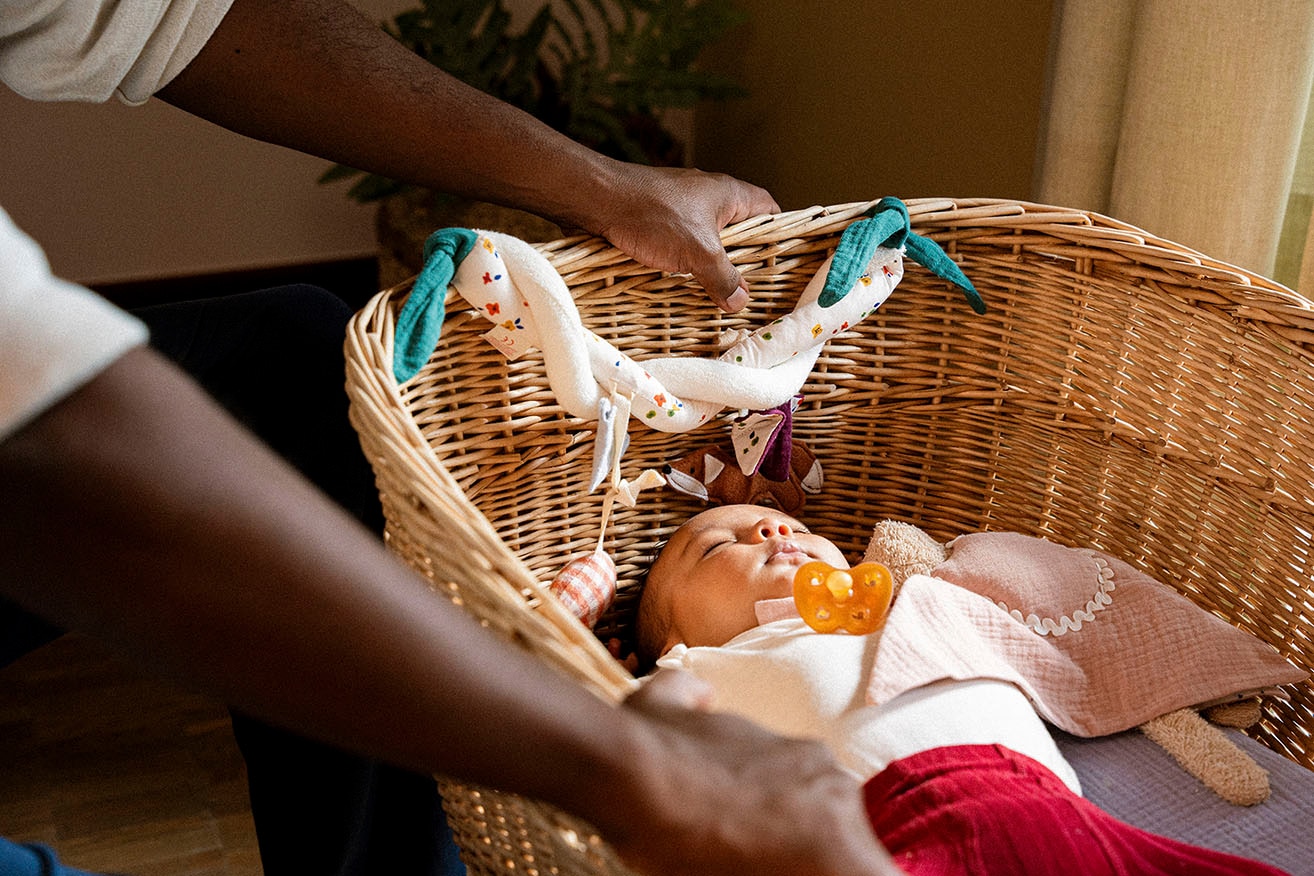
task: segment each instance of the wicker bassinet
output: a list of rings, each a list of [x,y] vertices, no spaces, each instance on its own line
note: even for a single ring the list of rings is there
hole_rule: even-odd
[[[972,279],[990,307],[987,316],[973,315],[957,290],[912,263],[890,301],[856,329],[831,340],[812,373],[794,420],[795,435],[815,449],[825,469],[825,489],[810,499],[801,516],[853,556],[860,555],[876,520],[911,521],[941,539],[974,530],[1013,530],[1102,549],[1127,560],[1277,648],[1306,670],[1314,664],[1314,305],[1283,287],[1103,216],[1009,200],[909,200],[914,230],[937,241]],[[346,346],[353,421],[378,478],[391,548],[484,622],[610,697],[623,696],[630,680],[599,643],[540,590],[570,557],[591,551],[597,539],[603,494],[588,494],[593,425],[568,417],[557,407],[536,354],[510,363],[480,337],[489,328],[450,291],[441,345],[422,372],[400,388],[392,377],[393,328],[406,285],[379,293],[355,318]],[[687,279],[645,269],[599,239],[571,238],[540,246],[571,288],[586,325],[635,357],[716,354],[720,332],[756,326],[788,312],[845,227],[873,204],[859,203],[752,219],[727,230],[722,239],[754,291],[750,308],[724,316]],[[539,803],[445,782],[450,818],[472,873],[619,873],[625,871],[588,828]],[[620,569],[622,593],[597,632],[629,641],[639,578],[660,542],[702,505],[669,489],[644,492],[636,508],[617,507],[604,544]],[[1307,685],[1268,705],[1256,738],[1297,762],[1314,768],[1314,689]],[[625,476],[727,437],[723,421],[689,434],[665,434],[634,425]]]

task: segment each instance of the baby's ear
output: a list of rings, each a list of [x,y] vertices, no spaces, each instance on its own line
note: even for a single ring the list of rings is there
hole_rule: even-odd
[[[673,618],[667,629],[667,634],[665,639],[661,646],[659,657],[664,655],[668,652],[675,646],[684,642],[684,637],[678,630],[675,625]]]
[[[886,520],[876,524],[862,561],[879,563],[890,569],[896,592],[905,580],[913,574],[927,574],[947,560],[947,552],[945,547],[919,528],[909,523]]]

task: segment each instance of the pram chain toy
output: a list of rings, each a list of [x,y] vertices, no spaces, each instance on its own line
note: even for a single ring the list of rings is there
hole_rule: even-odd
[[[583,326],[567,286],[545,257],[529,244],[503,233],[456,228],[438,230],[425,242],[425,264],[397,320],[394,375],[400,384],[414,377],[431,356],[439,338],[449,283],[494,326],[487,338],[512,358],[535,346],[542,349],[550,383],[562,407],[575,417],[597,419],[601,397],[629,396],[634,418],[660,431],[683,432],[699,426],[721,409],[767,410],[788,401],[801,387],[826,340],[858,323],[885,301],[901,277],[903,253],[962,288],[975,311],[984,313],[984,304],[969,280],[936,244],[910,231],[907,208],[895,198],[885,198],[864,218],[847,227],[835,252],[801,296],[793,312],[753,332],[713,360],[685,357],[654,358],[640,364]]]

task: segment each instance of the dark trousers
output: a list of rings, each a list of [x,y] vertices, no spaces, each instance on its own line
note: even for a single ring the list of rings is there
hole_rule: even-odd
[[[135,311],[151,329],[152,346],[178,363],[251,430],[372,531],[382,533],[383,521],[373,477],[347,416],[342,345],[351,309],[334,295],[312,286],[286,287],[194,302],[158,305]],[[464,873],[432,779],[313,742],[234,712],[231,723],[248,767],[251,804],[266,876],[346,876],[435,876]]]
[[[291,286],[225,297],[152,306],[133,311],[151,327],[151,345],[187,371],[253,432],[370,529],[382,533],[382,515],[371,472],[347,417],[342,344],[351,309],[335,295],[312,286]],[[233,712],[233,729],[248,768],[250,798],[265,876],[447,876],[464,873],[432,777],[416,774],[317,743]],[[0,653],[11,658],[57,636],[60,631],[0,600]]]

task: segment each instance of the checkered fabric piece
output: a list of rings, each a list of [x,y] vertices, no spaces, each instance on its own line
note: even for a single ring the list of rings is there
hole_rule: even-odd
[[[572,559],[557,576],[550,586],[550,590],[591,630],[614,599],[617,587],[617,575],[614,562],[606,552],[598,551],[592,554]]]

